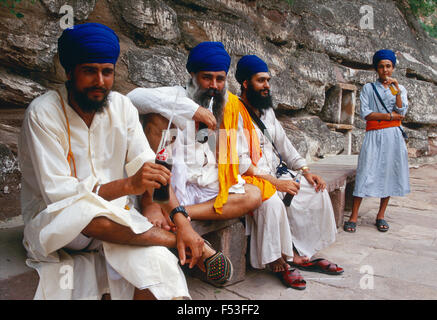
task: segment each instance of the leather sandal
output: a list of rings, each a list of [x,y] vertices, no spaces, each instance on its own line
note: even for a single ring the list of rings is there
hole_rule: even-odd
[[[304,271],[309,271],[318,272],[330,275],[339,275],[343,273],[344,269],[333,263],[325,259],[316,259],[307,263],[301,264],[288,263],[292,266]]]
[[[389,226],[387,222],[383,219],[377,219],[375,224],[376,224],[377,229],[381,232],[385,232],[389,230]],[[385,228],[382,227],[387,227]]]
[[[275,274],[279,277],[283,284],[288,287],[299,290],[304,290],[306,287],[306,282],[303,278],[303,277],[297,269],[288,269],[288,270],[280,272],[276,272]]]
[[[343,230],[350,233],[355,233],[356,231],[356,224],[355,222],[347,221],[343,223],[345,224],[344,225]]]

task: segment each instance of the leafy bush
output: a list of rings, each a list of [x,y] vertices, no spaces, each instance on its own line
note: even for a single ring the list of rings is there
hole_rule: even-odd
[[[22,18],[24,16],[22,13],[15,11],[16,6],[20,4],[20,3],[24,3],[26,1],[18,0],[0,0],[0,3],[2,7],[9,9],[10,12],[18,18]],[[35,3],[35,0],[26,0],[29,1],[32,3]]]
[[[412,11],[414,15],[418,18],[421,25],[426,32],[432,37],[437,38],[437,0],[409,0],[409,4]]]

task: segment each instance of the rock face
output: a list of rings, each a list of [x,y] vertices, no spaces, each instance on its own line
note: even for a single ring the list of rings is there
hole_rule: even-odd
[[[21,175],[17,158],[6,145],[0,143],[0,206],[3,210],[0,210],[0,221],[16,216],[20,214],[19,193],[21,187],[20,183]]]
[[[61,23],[66,13],[59,13],[65,3],[74,9],[74,23],[99,22],[112,27],[119,35],[122,49],[117,71],[115,89],[125,93],[137,86],[155,87],[185,83],[188,77],[185,67],[188,51],[201,41],[222,41],[233,59],[229,75],[229,90],[239,94],[239,86],[234,78],[235,66],[239,58],[246,54],[257,54],[268,63],[272,75],[271,86],[275,106],[287,133],[303,156],[309,159],[324,155],[341,153],[345,148],[346,142],[341,132],[330,131],[324,122],[331,111],[330,94],[340,82],[355,85],[357,89],[354,128],[351,135],[352,152],[359,152],[363,136],[364,122],[359,116],[359,92],[364,84],[377,78],[370,64],[374,51],[388,47],[397,52],[398,64],[394,75],[409,91],[409,109],[404,124],[411,137],[408,142],[410,157],[431,156],[437,154],[437,107],[435,99],[437,95],[437,42],[422,31],[402,0],[369,1],[313,0],[278,1],[222,0],[93,0],[89,1],[67,0],[41,0],[33,2],[23,0],[17,8],[25,16],[19,20],[7,10],[0,11],[0,108],[17,110],[25,108],[30,101],[46,90],[63,83],[65,76],[57,58],[57,40],[62,32]],[[0,143],[6,143],[4,138],[12,133],[0,130]],[[2,125],[20,127],[17,122],[1,121]],[[8,143],[8,147],[15,153],[16,145]]]

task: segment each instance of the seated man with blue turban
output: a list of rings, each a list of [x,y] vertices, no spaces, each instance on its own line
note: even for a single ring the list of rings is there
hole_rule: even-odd
[[[242,164],[241,158],[248,155],[248,148],[243,138],[235,141],[239,148],[240,166],[231,167],[226,164],[220,165],[216,156],[216,143],[213,131],[223,125],[225,113],[231,101],[238,101],[237,97],[228,92],[226,81],[231,59],[221,42],[202,42],[190,51],[186,65],[190,78],[186,88],[179,86],[155,88],[136,88],[127,95],[138,109],[140,114],[146,115],[144,128],[153,149],[157,147],[162,130],[167,128],[170,118],[176,127],[177,137],[173,147],[174,160],[173,158],[172,185],[177,197],[181,203],[188,206],[187,210],[192,220],[222,220],[240,217],[258,207],[260,203],[259,189],[250,184],[246,184],[241,175],[247,170],[248,166]],[[162,214],[149,218],[163,228],[169,229],[171,226]],[[199,138],[199,122],[209,129],[210,136]],[[224,171],[235,169],[232,174],[226,175]]]
[[[111,90],[114,82],[116,62],[120,52],[119,39],[112,29],[97,23],[85,23],[65,30],[58,41],[59,57],[68,79],[65,87],[50,91],[32,101],[26,111],[20,138],[19,157],[22,170],[22,212],[25,225],[23,242],[29,257],[27,264],[38,271],[40,280],[35,299],[100,299],[103,294],[110,293],[112,299],[165,299],[190,298],[186,281],[176,257],[166,248],[177,248],[181,264],[189,263],[191,268],[198,262],[213,268],[227,258],[209,247],[193,229],[188,219],[184,214],[176,198],[172,196],[167,204],[158,205],[149,201],[142,211],[164,211],[168,213],[179,207],[173,215],[177,234],[156,227],[134,208],[135,195],[143,195],[144,199],[151,199],[152,189],[170,183],[170,171],[163,166],[154,163],[155,156],[145,136],[136,109],[128,98]],[[191,259],[187,259],[188,250]]]
[[[240,99],[245,108],[250,114],[248,121],[252,121],[255,129],[249,132],[248,139],[254,139],[260,141],[261,149],[261,156],[257,153],[251,154],[252,165],[246,173],[270,181],[275,187],[277,192],[257,210],[246,218],[247,228],[251,235],[250,245],[251,249],[250,256],[251,265],[255,268],[261,269],[268,265],[281,279],[285,285],[298,289],[305,289],[305,282],[296,269],[290,269],[290,266],[304,270],[313,270],[335,275],[343,273],[343,269],[325,259],[310,260],[315,254],[335,241],[336,228],[333,210],[329,194],[325,189],[326,185],[322,178],[310,172],[305,160],[298,153],[288,138],[281,124],[277,119],[273,108],[269,82],[271,78],[267,64],[261,59],[254,55],[248,55],[241,58],[237,64],[235,76],[241,87],[241,94]],[[299,170],[303,176],[300,183],[293,180]],[[285,205],[283,200],[287,194],[292,197],[291,203]],[[278,167],[282,161],[287,165],[278,172]],[[275,207],[273,211],[263,206]]]

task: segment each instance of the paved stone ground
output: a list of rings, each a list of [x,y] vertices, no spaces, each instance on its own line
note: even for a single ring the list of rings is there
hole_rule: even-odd
[[[242,300],[246,299],[287,300],[332,299],[336,300],[353,299],[359,300],[372,299],[437,299],[437,275],[436,271],[437,259],[437,192],[434,187],[437,180],[437,164],[410,169],[412,193],[405,197],[391,199],[386,216],[391,229],[386,233],[377,232],[374,222],[379,204],[379,199],[363,199],[356,234],[350,234],[339,229],[337,241],[330,247],[322,251],[320,255],[344,267],[345,273],[340,276],[330,276],[317,273],[302,272],[307,282],[307,290],[301,291],[285,288],[279,280],[270,272],[249,269],[245,281],[220,289],[190,277],[187,278],[192,298],[196,300]],[[19,218],[0,226],[0,299],[31,299],[37,283],[37,275],[24,265],[25,254],[21,244],[20,234],[22,230]],[[362,289],[359,283],[371,286],[373,280],[373,289]],[[369,274],[370,267],[373,272],[373,277]]]
[[[374,223],[379,204],[379,199],[373,198],[363,199],[356,233],[352,234],[339,230],[336,242],[319,254],[342,266],[346,270],[342,276],[332,276],[310,272],[302,272],[307,282],[306,290],[300,291],[284,287],[280,281],[269,271],[249,270],[244,281],[225,288],[218,289],[193,278],[187,278],[193,299],[227,300],[256,299],[278,300],[287,299],[293,300],[312,299],[355,299],[359,300],[372,299],[437,299],[437,192],[435,188],[437,177],[437,164],[410,169],[410,180],[412,192],[406,197],[391,198],[386,214],[386,219],[390,226],[390,231],[383,233],[378,231]],[[360,285],[370,287],[373,280],[373,289],[363,289]],[[369,274],[373,270],[373,277]]]

